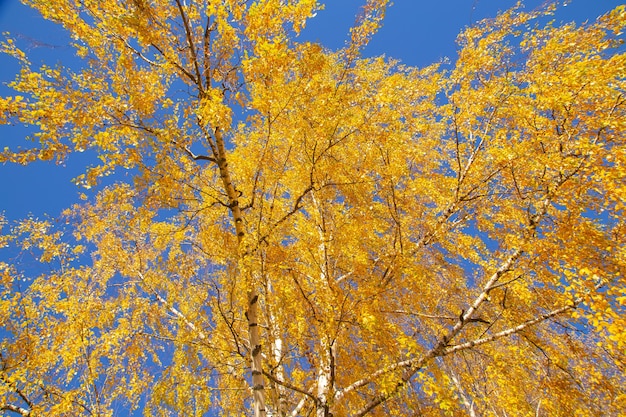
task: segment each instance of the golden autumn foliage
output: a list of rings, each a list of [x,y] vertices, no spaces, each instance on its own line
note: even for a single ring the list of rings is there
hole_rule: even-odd
[[[39,416],[189,415],[356,416],[416,415],[433,416],[616,416],[626,414],[626,79],[626,58],[621,42],[626,16],[623,5],[582,26],[543,24],[553,8],[528,13],[521,6],[464,30],[459,37],[459,57],[453,66],[406,67],[386,58],[365,59],[359,54],[381,24],[387,1],[367,0],[344,48],[333,52],[296,36],[321,6],[314,0],[117,0],[28,0],[44,17],[62,25],[71,35],[82,67],[35,67],[15,40],[5,39],[1,49],[19,61],[22,69],[11,85],[16,94],[0,98],[0,123],[30,126],[33,141],[23,148],[7,147],[0,155],[2,163],[62,160],[80,151],[96,160],[75,182],[86,189],[83,203],[68,208],[58,221],[30,218],[14,223],[4,218],[0,244],[7,253],[0,264],[0,407],[6,415]]]

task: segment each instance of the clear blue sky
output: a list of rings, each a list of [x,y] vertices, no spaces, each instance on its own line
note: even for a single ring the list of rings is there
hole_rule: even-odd
[[[455,38],[462,28],[485,17],[495,16],[497,12],[515,4],[517,0],[396,0],[389,10],[383,27],[368,47],[366,56],[384,55],[399,59],[407,65],[424,66],[448,57],[454,62],[456,50]],[[70,157],[64,167],[41,162],[24,167],[12,165],[0,165],[0,210],[10,219],[19,219],[30,213],[37,216],[47,213],[54,216],[77,200],[78,190],[70,180],[81,172],[80,162]],[[27,50],[35,64],[45,61],[50,64],[65,63],[70,66],[76,63],[66,35],[61,28],[42,19],[37,12],[21,4],[16,0],[0,0],[0,32],[10,32],[13,36],[26,40],[31,47]],[[329,48],[335,49],[343,45],[360,6],[366,0],[330,0],[325,8],[312,20],[303,35],[309,40],[318,41]],[[597,16],[621,4],[618,0],[572,0],[568,6],[560,9],[556,16],[557,22],[594,20]],[[0,55],[0,95],[12,94],[5,84],[12,80],[18,68],[15,62],[7,56]],[[25,131],[19,128],[0,126],[0,149],[9,146],[15,147],[23,142]],[[542,4],[544,0],[526,0],[525,5],[529,10]]]

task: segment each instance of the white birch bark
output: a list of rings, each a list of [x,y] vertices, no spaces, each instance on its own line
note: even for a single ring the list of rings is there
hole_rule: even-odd
[[[317,376],[317,394],[316,417],[327,417],[329,414],[329,399],[333,397],[333,393],[334,351],[335,350],[334,343],[328,334],[323,333],[327,330],[322,327],[319,348],[319,360]],[[318,221],[319,242],[318,249],[321,269],[318,280],[317,285],[324,308],[329,308],[332,304],[330,301],[329,289],[328,262],[328,253],[326,243],[329,238],[324,216],[323,209],[316,198],[315,193],[311,192],[313,203],[319,216]]]
[[[232,183],[221,129],[216,129],[215,134],[216,152],[215,157],[224,189],[228,197],[228,205],[233,219],[238,242],[240,263],[244,270],[240,271],[241,278],[247,281],[248,286],[247,299],[248,304],[246,315],[248,321],[250,350],[251,354],[251,367],[254,417],[265,417],[266,413],[264,380],[262,370],[262,349],[258,324],[258,307],[259,295],[255,287],[256,284],[250,275],[251,271],[246,270],[246,257],[250,256],[244,246],[245,231],[243,225],[243,218],[239,203],[239,195]]]
[[[463,388],[459,379],[455,373],[450,369],[448,370],[457,392],[463,404],[467,410],[470,417],[477,417],[477,415],[474,406],[474,401],[470,399]]]
[[[253,291],[248,291],[248,308],[247,312],[249,331],[249,336],[251,352],[251,369],[252,377],[253,405],[255,417],[265,417],[266,413],[265,404],[264,381],[262,371],[262,357],[261,352],[262,346],[260,340],[258,321],[258,295]]]
[[[329,399],[332,398],[334,363],[335,346],[334,343],[329,341],[328,337],[323,337],[320,343],[320,361],[317,378],[317,391],[318,403],[316,409],[316,417],[327,417],[329,414]]]
[[[269,329],[271,337],[271,344],[270,351],[273,361],[276,365],[274,372],[277,379],[281,381],[285,381],[285,375],[284,368],[282,364],[282,360],[284,353],[284,346],[279,325],[273,310],[273,306],[267,306],[267,312]],[[278,396],[278,403],[276,406],[276,412],[278,416],[285,417],[287,412],[288,407],[285,387],[279,384],[275,384]],[[268,283],[268,292],[272,294],[273,290],[271,279]]]

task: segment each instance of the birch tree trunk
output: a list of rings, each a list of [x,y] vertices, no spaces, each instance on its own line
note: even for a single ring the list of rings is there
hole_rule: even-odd
[[[246,314],[249,332],[249,349],[251,353],[251,368],[254,417],[266,417],[265,403],[264,382],[262,370],[262,347],[258,325],[258,293],[255,288],[256,282],[252,279],[252,275],[247,265],[249,254],[244,246],[245,231],[243,225],[243,219],[239,203],[239,196],[232,182],[228,165],[222,132],[218,127],[215,132],[215,138],[217,154],[216,158],[224,188],[228,198],[229,206],[233,219],[238,242],[239,258],[239,274],[246,281],[248,289],[247,296],[248,304]]]
[[[275,368],[274,373],[277,379],[281,381],[285,381],[285,374],[283,364],[284,346],[280,326],[276,317],[274,306],[270,305],[267,305],[267,316],[269,321],[268,325],[271,338],[271,355]],[[288,407],[285,387],[279,384],[275,384],[277,392],[278,400],[276,406],[276,412],[278,416],[282,417],[286,416]],[[273,294],[273,286],[270,278],[267,285],[268,289],[268,293]]]

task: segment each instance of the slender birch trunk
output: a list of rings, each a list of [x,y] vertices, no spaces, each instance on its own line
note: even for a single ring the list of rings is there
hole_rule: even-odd
[[[275,311],[273,306],[269,305],[267,308],[267,316],[269,320],[268,326],[271,337],[271,345],[270,349],[273,361],[276,365],[274,372],[277,379],[281,381],[285,381],[285,375],[282,361],[284,353],[284,347],[280,327],[276,319]],[[277,408],[276,412],[278,416],[285,417],[287,412],[288,407],[285,387],[276,383],[276,387],[278,398]],[[268,283],[268,293],[273,293],[273,288],[271,280]]]
[[[247,259],[250,255],[244,246],[245,231],[243,225],[243,219],[239,203],[239,195],[232,183],[221,129],[216,129],[215,136],[217,151],[216,159],[223,185],[228,198],[230,212],[233,218],[238,244],[240,272],[248,287],[247,296],[247,309],[246,314],[249,331],[249,349],[251,353],[251,368],[254,417],[266,417],[264,382],[262,370],[262,345],[260,339],[258,323],[258,306],[259,296],[256,290],[255,283],[247,266]]]
[[[258,324],[258,296],[255,291],[251,290],[248,293],[248,308],[247,312],[249,331],[249,336],[251,351],[251,359],[252,385],[254,404],[254,413],[255,417],[265,417],[266,413],[265,406],[264,379],[262,373],[262,364],[261,345]]]
[[[335,347],[334,342],[330,341],[328,337],[324,336],[320,343],[320,361],[317,378],[317,391],[318,403],[316,407],[316,417],[330,417],[330,407],[329,400],[333,395],[332,391],[334,382],[333,374],[334,370],[334,355]]]
[[[317,378],[317,394],[316,417],[326,417],[330,416],[330,408],[329,399],[333,398],[334,372],[334,342],[328,334],[326,334],[326,329],[322,328],[321,330],[319,360]],[[328,264],[328,258],[326,242],[329,232],[326,223],[323,209],[316,197],[314,192],[311,192],[312,199],[319,216],[318,222],[320,243],[318,249],[322,267],[319,276],[319,289],[325,289],[324,294],[321,295],[326,306],[332,305],[329,285],[330,274]]]

